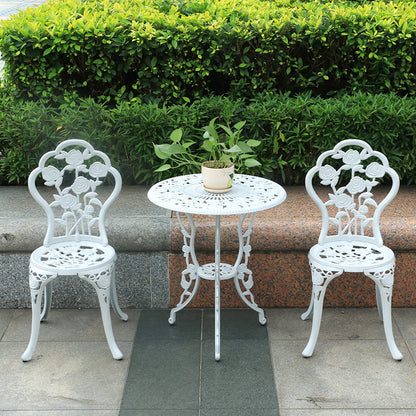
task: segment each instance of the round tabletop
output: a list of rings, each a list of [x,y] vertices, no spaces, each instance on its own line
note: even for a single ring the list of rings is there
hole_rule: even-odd
[[[270,180],[254,176],[239,174],[235,175],[232,189],[226,193],[217,194],[206,191],[202,186],[202,174],[193,174],[170,178],[153,185],[148,192],[148,197],[150,201],[159,206],[174,211],[192,214],[215,215],[229,215],[249,213],[268,209],[278,205],[286,199],[286,193],[282,186]]]

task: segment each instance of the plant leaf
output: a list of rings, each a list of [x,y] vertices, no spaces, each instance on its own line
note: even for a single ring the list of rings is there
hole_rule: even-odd
[[[246,159],[244,163],[246,165],[244,166],[251,167],[260,166],[261,164],[261,163],[254,159]]]
[[[237,144],[233,146],[229,149],[224,149],[225,152],[230,153],[241,153],[243,151],[241,147]]]
[[[157,172],[161,172],[169,170],[171,167],[171,165],[167,164],[165,164],[161,166],[154,171]]]
[[[169,145],[164,144],[160,145],[155,145],[154,143],[154,150],[157,157],[163,160],[169,158],[169,154],[164,151],[164,148]]]
[[[170,135],[170,139],[175,143],[179,143],[182,137],[183,133],[182,129],[180,128],[173,130],[172,133]]]
[[[261,141],[253,139],[251,139],[247,141],[248,146],[253,147],[259,146],[261,143]]]
[[[246,121],[239,121],[241,122],[237,122],[234,126],[235,129],[240,130],[243,128],[246,123]]]

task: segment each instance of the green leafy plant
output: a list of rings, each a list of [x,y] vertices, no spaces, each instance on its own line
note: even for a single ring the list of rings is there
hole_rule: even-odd
[[[198,101],[167,106],[155,103],[123,102],[114,107],[100,104],[91,99],[78,100],[67,105],[55,106],[43,100],[26,102],[16,98],[13,91],[3,90],[0,99],[0,185],[24,185],[31,171],[37,164],[41,155],[54,148],[62,139],[81,138],[91,142],[93,146],[111,155],[113,164],[119,169],[125,185],[142,184],[150,185],[169,177],[193,173],[198,169],[195,163],[176,164],[167,159],[161,160],[155,153],[154,144],[174,144],[168,137],[179,125],[183,129],[173,134],[180,144],[186,144],[189,159],[209,154],[202,147],[204,140],[202,126],[207,126],[215,115],[226,126],[240,120],[246,120],[243,130],[244,137],[260,141],[249,155],[260,162],[260,166],[248,167],[242,162],[238,169],[238,173],[246,173],[271,179],[287,185],[303,185],[306,172],[313,166],[318,155],[334,146],[340,140],[358,138],[366,141],[375,149],[387,154],[391,165],[399,174],[402,184],[416,184],[416,97],[400,97],[395,94],[370,94],[358,93],[325,99],[308,94],[259,94],[251,100],[232,100],[228,97],[206,97]],[[165,163],[171,163],[172,168],[165,171],[155,171]],[[220,134],[226,135],[222,128],[217,126]]]
[[[182,128],[175,129],[170,135],[170,143],[160,144],[155,144],[154,148],[156,156],[165,161],[169,161],[158,168],[155,172],[160,172],[168,170],[175,166],[193,165],[197,171],[203,162],[208,162],[208,167],[215,168],[223,168],[229,165],[230,163],[235,165],[237,170],[240,165],[248,167],[260,166],[261,164],[256,158],[253,149],[261,144],[261,141],[252,139],[245,141],[241,139],[241,133],[246,121],[239,121],[231,127],[230,126],[216,123],[217,118],[212,118],[209,125],[203,128],[203,141],[199,150],[195,151],[193,147],[195,141],[188,139],[184,137]]]
[[[157,99],[168,104],[192,102],[212,94],[237,98],[252,98],[259,92],[299,92],[312,91],[314,96],[331,97],[359,91],[373,93],[394,93],[404,96],[416,95],[415,43],[416,39],[416,2],[408,0],[313,1],[299,0],[173,0],[49,0],[40,7],[31,7],[2,21],[0,29],[0,50],[4,63],[4,80],[13,86],[19,96],[31,99],[47,98],[60,104],[73,102],[77,97],[90,97],[113,105],[128,100],[148,101]]]

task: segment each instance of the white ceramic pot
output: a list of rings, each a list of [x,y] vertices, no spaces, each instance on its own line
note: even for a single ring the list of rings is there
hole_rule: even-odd
[[[203,185],[205,190],[212,193],[222,193],[230,191],[232,187],[234,175],[234,166],[231,162],[226,168],[216,168],[208,167],[214,163],[209,161],[203,163],[201,167],[201,171],[203,180]]]

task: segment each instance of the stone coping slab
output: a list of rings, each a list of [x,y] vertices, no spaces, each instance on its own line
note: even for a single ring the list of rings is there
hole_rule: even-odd
[[[302,186],[289,186],[285,188],[288,198],[280,205],[271,209],[258,212],[251,237],[251,244],[254,250],[264,252],[289,251],[308,251],[313,245],[317,243],[322,224],[320,211]],[[380,226],[384,244],[397,251],[416,251],[416,186],[402,186],[397,196],[384,211],[381,217]],[[197,251],[210,252],[214,250],[215,216],[193,216],[197,230],[196,245]],[[221,220],[221,251],[235,251],[238,245],[237,227],[239,216],[224,216]],[[172,216],[172,252],[182,251],[183,239],[177,215]],[[377,192],[383,192],[382,188]]]
[[[124,186],[118,199],[109,210],[106,223],[110,243],[118,251],[117,278],[119,300],[122,307],[137,307],[166,308],[176,304],[182,292],[180,282],[185,260],[182,251],[183,240],[176,214],[153,205],[147,198],[147,186]],[[252,251],[249,264],[256,274],[253,292],[261,307],[307,307],[310,297],[310,271],[307,259],[307,251],[317,240],[321,224],[320,213],[302,186],[285,188],[287,192],[287,200],[278,207],[258,213],[251,238]],[[30,253],[41,244],[46,231],[46,216],[41,208],[33,199],[25,186],[0,187],[0,270],[6,278],[0,280],[0,307],[30,307],[30,295],[27,280],[27,269]],[[416,187],[402,186],[398,195],[380,218],[384,242],[396,252],[397,264],[393,305],[403,307],[416,306],[416,284],[413,272],[416,262]],[[326,298],[327,304],[333,306],[375,306],[374,286],[371,281],[352,274],[347,276],[338,284],[330,285]],[[79,284],[77,279],[62,279],[57,284],[52,306],[69,308],[98,306],[96,296],[90,288]],[[202,264],[212,261],[214,245],[214,217],[194,216],[197,228],[197,255]],[[233,264],[238,246],[236,229],[239,216],[222,217],[221,260]],[[228,307],[244,307],[237,295],[232,281],[224,281],[222,287],[222,303]],[[203,281],[191,307],[211,307],[213,297],[210,282]]]
[[[108,212],[106,223],[109,240],[116,250],[126,252],[168,251],[180,252],[183,244],[183,238],[176,215],[151,203],[147,198],[147,186],[123,186],[120,196],[110,208]],[[317,242],[321,224],[320,212],[301,185],[285,187],[287,194],[287,199],[280,206],[258,213],[251,239],[252,244],[256,251],[305,251]],[[26,187],[13,186],[7,187],[2,186],[0,190],[0,252],[29,252],[41,245],[46,231],[46,216],[40,206],[34,201]],[[402,186],[397,196],[385,210],[381,218],[381,229],[384,243],[396,251],[416,251],[416,186]],[[198,251],[213,251],[215,216],[194,216],[197,229],[196,247]],[[222,250],[234,251],[238,244],[236,229],[239,216],[224,216],[222,220]]]
[[[154,205],[146,198],[148,187],[140,186],[124,186],[118,198],[109,209],[106,219],[106,224],[109,241],[117,251],[130,252],[152,252],[169,251],[171,247],[170,240],[170,212]],[[31,196],[27,187],[12,186],[10,187],[0,187],[0,252],[31,252],[42,244],[46,232],[47,224],[46,215],[43,210]],[[44,189],[43,192],[48,193],[51,189]]]

